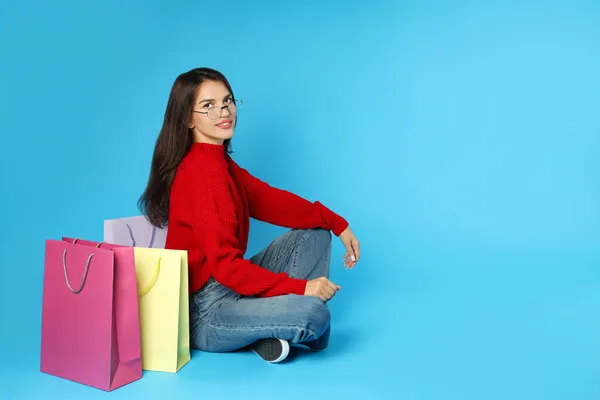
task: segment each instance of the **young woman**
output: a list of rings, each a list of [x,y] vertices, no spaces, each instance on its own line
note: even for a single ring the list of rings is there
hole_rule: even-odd
[[[347,250],[344,259],[345,268],[354,268],[360,257],[359,243],[344,219],[318,202],[312,203],[292,193],[272,187],[258,179],[236,164],[230,156],[229,146],[236,124],[239,105],[226,78],[214,69],[200,68],[178,75],[171,91],[162,127],[156,143],[148,185],[140,200],[140,208],[153,225],[160,227],[168,226],[166,248],[187,250],[189,267],[191,344],[193,348],[211,352],[224,352],[248,347],[268,362],[280,362],[289,354],[289,342],[302,344],[318,351],[328,346],[330,327],[330,315],[326,303],[342,288],[328,279],[331,248],[331,232],[340,237]],[[292,229],[249,260],[244,259],[248,238],[250,217]]]

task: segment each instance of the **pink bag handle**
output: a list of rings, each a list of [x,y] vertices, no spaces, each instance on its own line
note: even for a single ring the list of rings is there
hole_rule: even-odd
[[[77,294],[82,291],[86,281],[92,257],[95,255],[92,252],[88,257],[84,271],[84,273],[80,287],[76,291],[70,284],[68,276],[66,263],[67,249],[63,250],[63,268],[65,280],[66,284],[68,288],[72,293]],[[98,248],[104,243],[102,241],[95,246]],[[74,244],[80,239],[76,238],[73,242]]]
[[[99,248],[100,248],[103,243],[104,245],[104,242],[100,242],[94,247]],[[79,239],[80,241],[80,238],[75,238],[72,243],[75,244],[76,244]]]

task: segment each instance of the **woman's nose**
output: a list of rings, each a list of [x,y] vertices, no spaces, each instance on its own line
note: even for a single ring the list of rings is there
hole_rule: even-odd
[[[223,106],[221,109],[221,116],[223,116],[225,111],[227,112],[227,116],[230,116],[231,114],[231,112],[228,105],[227,106]]]

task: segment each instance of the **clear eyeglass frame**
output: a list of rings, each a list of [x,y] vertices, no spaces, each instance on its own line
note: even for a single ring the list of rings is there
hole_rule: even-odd
[[[223,110],[227,108],[229,113],[232,114],[232,109],[228,107],[233,107],[233,110],[241,109],[243,102],[242,100],[235,100],[228,104],[223,106],[216,106],[209,108],[207,112],[202,111],[194,110],[194,112],[207,115],[208,119],[215,120],[220,119],[223,113]]]

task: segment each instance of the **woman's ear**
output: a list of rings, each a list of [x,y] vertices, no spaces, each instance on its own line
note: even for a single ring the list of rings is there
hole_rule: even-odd
[[[188,125],[189,130],[190,129],[194,129],[195,125],[194,124],[190,122]]]

